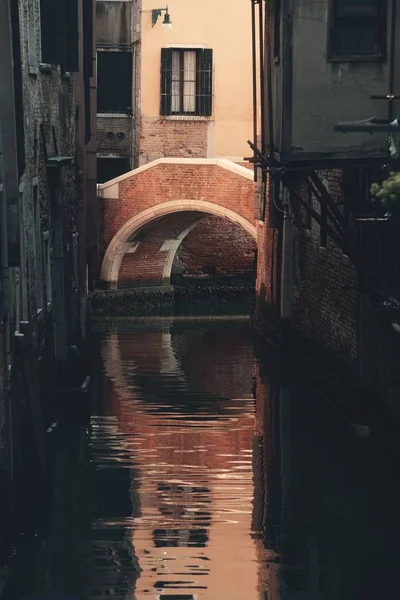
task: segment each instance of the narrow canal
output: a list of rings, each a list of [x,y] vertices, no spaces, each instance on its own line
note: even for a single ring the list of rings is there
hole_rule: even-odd
[[[400,491],[398,466],[375,436],[365,437],[342,415],[291,376],[271,350],[256,354],[249,323],[239,320],[187,321],[165,320],[104,325],[95,330],[91,360],[97,369],[92,413],[85,425],[60,424],[51,432],[54,482],[51,526],[27,533],[12,564],[12,574],[3,600],[18,600],[48,591],[75,594],[79,600],[119,599],[204,600],[360,600],[397,597],[400,529],[399,509]]]

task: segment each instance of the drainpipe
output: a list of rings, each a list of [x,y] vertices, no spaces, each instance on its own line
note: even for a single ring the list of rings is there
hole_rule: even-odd
[[[255,0],[252,0],[251,5],[251,15],[252,37],[252,68],[253,90],[253,142],[254,146],[257,146],[257,60],[256,37],[256,27],[255,4]],[[254,167],[254,181],[257,182],[257,169],[258,168]],[[253,152],[253,156],[256,156],[255,152]]]
[[[282,254],[281,298],[281,315],[282,323],[283,343],[287,343],[287,335],[290,323],[292,311],[292,285],[293,263],[292,257],[293,253],[293,221],[291,212],[290,195],[288,190],[284,189],[283,210],[284,208],[283,227]]]

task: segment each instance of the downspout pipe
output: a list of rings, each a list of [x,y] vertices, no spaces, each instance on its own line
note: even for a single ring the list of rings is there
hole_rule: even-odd
[[[251,0],[251,15],[252,37],[252,72],[253,94],[253,142],[254,146],[257,146],[257,62],[256,55],[257,57],[256,48],[256,28],[255,5],[255,0]],[[254,168],[254,181],[257,182],[257,168]],[[256,156],[254,152],[253,154],[254,158]]]
[[[272,70],[271,57],[272,53],[271,48],[271,34],[270,30],[271,24],[271,12],[266,3],[265,14],[265,53],[267,98],[268,116],[268,157],[274,157],[274,120],[273,105],[272,82]],[[264,129],[265,131],[265,124]]]
[[[259,44],[260,46],[259,51],[260,73],[260,100],[261,108],[260,112],[261,122],[261,152],[265,155],[266,140],[265,139],[265,91],[264,68],[264,55],[265,51],[264,42],[264,29],[263,8],[263,4],[264,0],[258,0],[259,10]]]

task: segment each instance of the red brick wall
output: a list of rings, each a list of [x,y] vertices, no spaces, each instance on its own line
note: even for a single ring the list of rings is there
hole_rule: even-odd
[[[166,157],[205,158],[208,156],[207,147],[208,129],[211,123],[206,120],[187,120],[169,119],[161,117],[153,118],[142,115],[141,119],[139,155],[139,164],[145,164],[159,158]]]
[[[128,220],[149,208],[165,202],[186,199],[204,201],[228,208],[247,219],[250,223],[254,223],[253,217],[254,185],[253,181],[215,165],[159,164],[120,182],[119,187],[119,198],[103,200],[100,230],[100,248],[97,278],[100,274],[101,262],[108,246],[113,237]],[[121,279],[129,279],[137,265],[140,254],[124,257],[122,268]],[[164,230],[164,239],[173,239],[175,234],[184,230],[188,225],[182,226],[183,213],[175,213],[179,218],[180,230],[173,228],[168,232]],[[155,279],[160,277],[160,264],[157,259]],[[161,247],[161,236],[157,241]],[[192,213],[198,219],[198,213]],[[243,236],[242,229],[238,235]],[[144,252],[143,247],[139,252]]]
[[[341,250],[328,238],[327,249],[320,248],[320,226],[312,219],[311,231],[307,231],[304,226],[296,227],[294,231],[293,274],[293,325],[315,341],[338,352],[345,359],[357,358],[357,277],[353,264],[343,257]],[[340,170],[331,170],[318,173],[321,179],[328,182],[330,193],[334,199],[340,201],[342,194]],[[314,208],[318,203],[314,200]]]
[[[120,185],[120,198],[104,200],[102,240],[108,245],[115,233],[131,218],[146,209],[164,202],[184,199],[199,200],[211,202],[220,206],[227,207],[254,223],[253,215],[254,193],[254,182],[215,165],[200,165],[160,164],[122,181]]]
[[[163,276],[164,266],[170,255],[170,251],[160,251],[165,240],[175,240],[185,229],[193,224],[202,214],[195,212],[181,212],[162,217],[145,227],[138,235],[136,239],[140,243],[134,253],[125,254],[121,266],[119,274],[118,283],[118,287],[128,287],[134,285],[147,285],[151,284],[161,285],[163,282]]]
[[[268,207],[266,208],[265,222],[257,221],[257,244],[258,248],[257,263],[256,296],[256,305],[255,309],[256,313],[255,317],[262,322],[264,319],[267,305],[279,311],[278,284],[277,286],[278,270],[278,256],[277,252],[278,246],[278,232],[270,221]]]
[[[357,357],[357,281],[355,269],[328,236],[327,248],[320,248],[320,226],[312,219],[311,231],[306,228],[307,223],[303,211],[296,208],[296,224],[293,235],[293,276],[292,299],[292,327],[323,347],[334,351],[349,362]],[[256,318],[262,323],[268,309],[267,305],[277,306],[277,292],[279,288],[277,265],[277,232],[259,223],[258,230],[257,305]],[[331,195],[338,201],[342,199],[341,174],[339,170],[319,172],[321,179],[327,181]],[[299,190],[301,194],[305,194],[305,186],[300,186]],[[319,203],[314,199],[314,208],[318,209]]]
[[[251,277],[255,275],[255,258],[256,242],[241,226],[235,225],[223,218],[212,216],[206,218],[194,228],[182,242],[175,256],[174,267],[184,278],[205,277],[215,269],[215,276],[220,277],[230,276],[239,277]]]
[[[144,285],[161,285],[163,282],[163,270],[165,262],[166,254],[159,251],[160,245],[156,245],[151,241],[146,241],[140,243],[137,251],[133,254],[125,254],[121,266],[119,274],[118,283],[118,288]]]

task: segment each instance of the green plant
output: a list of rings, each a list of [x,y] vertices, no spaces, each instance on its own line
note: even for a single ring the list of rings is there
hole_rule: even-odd
[[[370,190],[372,196],[380,200],[383,208],[386,210],[391,211],[400,208],[400,173],[396,172],[390,172],[388,178],[381,183],[383,184],[373,183]]]

